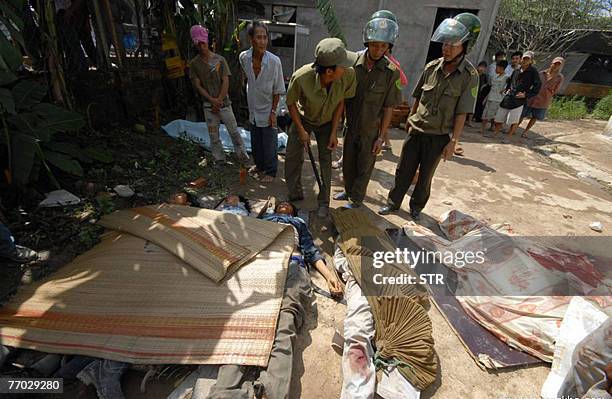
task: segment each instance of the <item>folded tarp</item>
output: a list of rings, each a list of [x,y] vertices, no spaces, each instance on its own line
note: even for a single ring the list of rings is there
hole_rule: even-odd
[[[176,120],[161,127],[169,135],[175,138],[184,137],[196,141],[206,149],[211,150],[211,145],[206,122],[192,122],[185,120]],[[220,124],[219,131],[222,144],[225,151],[230,152],[234,152],[234,147],[228,132],[224,124]],[[243,128],[239,127],[238,129],[244,143],[247,153],[252,151],[250,132]],[[282,154],[287,144],[287,134],[282,132],[277,135],[278,139],[278,149]]]
[[[163,215],[150,217],[139,210],[121,211],[104,221],[105,226],[131,232],[109,231],[99,244],[44,280],[22,288],[0,312],[0,341],[5,345],[54,353],[86,355],[133,363],[156,364],[230,364],[266,366],[272,345],[285,284],[288,261],[294,246],[294,234],[291,227],[250,218],[179,206],[145,207]],[[202,266],[219,274],[229,265],[239,265],[242,260],[246,261],[218,284],[202,272]],[[198,256],[208,258],[215,263],[215,267],[208,267]],[[165,225],[165,217],[172,218],[184,215]],[[237,254],[241,255],[231,264],[227,260]],[[129,223],[135,217],[138,223]],[[242,253],[232,248],[242,248]]]

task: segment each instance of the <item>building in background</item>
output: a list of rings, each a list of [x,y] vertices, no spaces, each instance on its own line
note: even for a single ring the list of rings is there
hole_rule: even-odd
[[[393,53],[399,60],[408,78],[408,84],[404,89],[404,95],[408,98],[426,62],[442,55],[439,45],[430,43],[430,37],[437,26],[443,19],[452,17],[462,12],[472,12],[480,17],[482,25],[481,34],[469,57],[475,64],[484,57],[494,20],[501,0],[414,0],[410,1],[400,0],[332,0],[336,14],[349,48],[355,51],[363,48],[362,37],[362,29],[373,12],[380,9],[388,9],[396,15],[400,29],[398,44],[393,48]],[[291,42],[298,43],[299,48],[288,47],[296,53],[295,63],[298,67],[314,60],[314,49],[319,40],[328,36],[328,31],[320,12],[316,7],[316,0],[259,0],[264,6],[266,15],[256,15],[247,11],[238,14],[238,18],[251,19],[256,18],[287,23],[295,23],[307,29],[308,35],[296,41],[288,37],[283,39],[289,47]],[[271,37],[272,52],[279,53],[274,47],[282,43],[280,39]],[[291,50],[282,50],[288,54]]]

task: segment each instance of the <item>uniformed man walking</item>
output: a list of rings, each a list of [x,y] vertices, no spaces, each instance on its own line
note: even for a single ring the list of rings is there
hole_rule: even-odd
[[[344,109],[344,100],[354,96],[356,88],[355,74],[352,68],[357,58],[356,54],[347,50],[341,40],[336,38],[325,38],[318,43],[315,52],[315,62],[303,66],[293,74],[288,88],[286,101],[293,122],[289,130],[285,166],[285,177],[290,201],[298,201],[304,198],[301,180],[301,173],[304,160],[304,150],[310,140],[310,133],[314,132],[317,142],[320,168],[324,187],[318,194],[319,217],[326,217],[328,213],[331,181],[331,154],[337,143],[336,131]]]
[[[374,18],[367,22],[363,32],[363,41],[367,49],[361,53],[354,67],[357,83],[356,96],[346,101],[347,127],[343,151],[343,170],[345,191],[333,196],[337,200],[351,200],[351,207],[359,207],[364,200],[368,183],[376,161],[376,157],[384,145],[392,114],[393,107],[401,103],[401,80],[398,68],[385,57],[385,53],[393,46],[398,35],[398,24],[389,18]]]
[[[431,41],[443,43],[442,57],[427,64],[413,92],[415,100],[411,114],[406,125],[409,135],[403,145],[400,161],[396,170],[394,187],[389,193],[387,204],[378,211],[382,216],[399,209],[416,171],[420,170],[415,189],[410,200],[410,215],[417,221],[429,198],[432,179],[437,166],[442,156],[446,160],[452,156],[463,129],[467,113],[473,113],[478,92],[478,74],[474,66],[465,58],[470,46],[476,42],[480,29],[480,19],[471,13],[463,13],[453,18],[445,19],[434,32]]]

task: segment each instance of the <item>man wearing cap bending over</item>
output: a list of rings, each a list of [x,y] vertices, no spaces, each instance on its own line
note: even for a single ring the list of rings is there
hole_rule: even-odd
[[[195,89],[202,97],[204,104],[204,113],[211,142],[212,153],[216,161],[225,161],[225,156],[219,134],[219,126],[222,121],[225,125],[231,138],[237,157],[241,162],[246,163],[249,159],[241,137],[238,131],[238,126],[232,110],[230,100],[228,95],[230,70],[225,58],[211,51],[208,46],[208,31],[200,25],[194,25],[190,31],[193,43],[199,49],[199,54],[190,61],[189,66],[190,78]]]
[[[349,207],[357,207],[361,205],[365,197],[367,187],[378,155],[385,143],[393,107],[401,103],[401,80],[398,68],[384,56],[393,45],[398,35],[398,26],[392,13],[386,11],[391,17],[376,17],[367,22],[363,32],[363,41],[367,49],[361,53],[354,68],[357,82],[356,96],[346,101],[347,128],[343,149],[343,170],[345,191],[335,195],[333,199],[351,201]]]
[[[477,38],[480,30],[480,21],[474,14],[464,13],[443,21],[434,33],[431,40],[442,43],[442,57],[427,64],[413,92],[414,104],[406,126],[409,135],[404,142],[399,164],[396,169],[394,186],[389,193],[387,204],[379,210],[379,214],[386,215],[400,208],[403,199],[418,169],[420,170],[415,189],[410,200],[410,215],[417,221],[429,198],[432,179],[441,157],[448,159],[452,156],[463,129],[467,114],[474,112],[478,89],[479,78],[476,69],[465,57]]]
[[[356,88],[355,72],[352,68],[357,58],[356,54],[347,50],[341,40],[336,38],[325,38],[317,44],[315,52],[315,62],[303,66],[294,73],[289,84],[286,100],[293,123],[289,131],[286,151],[285,176],[290,201],[298,201],[304,198],[301,177],[301,173],[304,160],[304,150],[310,141],[310,133],[314,132],[317,143],[320,167],[324,188],[318,195],[319,210],[317,215],[322,218],[328,215],[331,179],[331,159],[332,151],[337,145],[336,131],[344,109],[344,100],[354,96]]]

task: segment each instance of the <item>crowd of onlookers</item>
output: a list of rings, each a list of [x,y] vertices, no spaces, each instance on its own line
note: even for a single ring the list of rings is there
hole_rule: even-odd
[[[538,120],[544,120],[548,109],[552,102],[553,97],[562,86],[564,78],[561,72],[565,60],[561,57],[555,57],[547,68],[538,72],[534,66],[535,53],[531,51],[522,52],[518,51],[511,54],[510,63],[506,60],[506,54],[502,51],[497,51],[494,57],[494,61],[489,66],[486,61],[481,61],[478,65],[479,81],[480,81],[476,107],[472,120],[481,123],[481,133],[486,135],[485,130],[493,131],[496,136],[504,125],[508,126],[508,136],[506,140],[510,139],[525,118],[530,119],[520,137],[526,137],[529,131]]]

